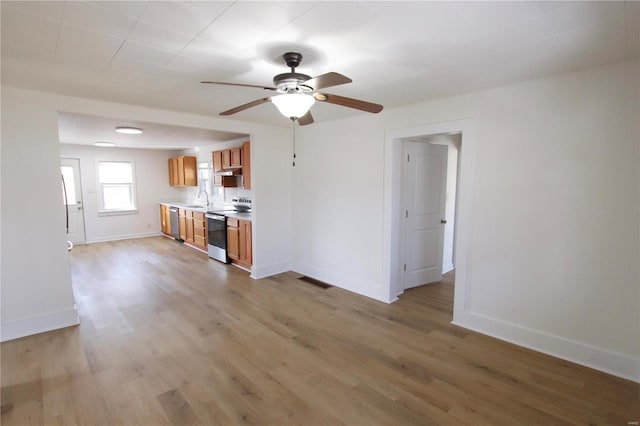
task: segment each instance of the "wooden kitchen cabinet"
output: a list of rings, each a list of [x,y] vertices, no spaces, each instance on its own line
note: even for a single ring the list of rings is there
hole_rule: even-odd
[[[222,151],[213,151],[212,153],[213,169],[214,173],[223,171],[222,158]]]
[[[242,162],[242,151],[241,147],[237,147],[239,148],[234,148],[229,150],[230,152],[230,164],[229,168],[241,168],[243,163]]]
[[[219,151],[221,155],[221,162],[222,170],[234,169],[242,167],[242,151],[241,147],[238,147],[225,150]]]
[[[232,262],[237,263],[240,258],[239,234],[240,230],[238,220],[231,218],[227,218],[227,254],[232,261]]]
[[[213,151],[212,154],[213,169],[214,173],[212,181],[212,185],[218,187],[238,187],[238,178],[235,176],[224,176],[216,175],[215,173],[223,172],[225,169],[223,162],[226,161],[222,158],[227,158],[226,162],[227,161],[230,166],[232,157],[231,150],[226,150],[222,151]],[[227,153],[226,155],[223,153]],[[228,169],[229,167],[225,167]]]
[[[239,259],[238,263],[243,266],[250,268],[252,264],[252,225],[251,221],[245,220],[239,220]]]
[[[206,251],[208,247],[208,233],[206,217],[204,213],[188,209],[179,209],[179,231],[180,237],[185,243],[202,250]]]
[[[226,169],[230,169],[231,167],[231,155],[229,150],[223,150],[222,152],[221,150],[222,158],[222,166],[223,170]]]
[[[171,158],[168,160],[169,178],[169,184],[172,186],[177,186],[178,182],[176,168],[177,170],[177,158]]]
[[[237,187],[238,185],[238,180],[236,176],[214,176],[214,177],[212,182],[213,186],[229,187]]]
[[[186,210],[184,209],[179,209],[179,236],[181,240],[186,240]]]
[[[215,151],[212,152],[213,162],[213,166],[214,172],[220,172],[226,170],[241,168],[243,164],[243,156],[242,147],[238,147],[225,150]]]
[[[193,211],[191,210],[186,210],[185,215],[185,233],[186,237],[184,239],[185,242],[189,243],[193,243],[195,242],[194,235],[194,230]]]
[[[193,214],[194,240],[194,245],[199,248],[203,250],[207,250],[208,243],[207,238],[207,221],[204,213],[194,211]]]
[[[250,145],[250,141],[245,141],[242,146],[242,165],[243,187],[245,189],[251,189],[251,168]]]
[[[170,158],[168,162],[169,170],[169,181],[171,186],[197,186],[197,161],[196,157],[188,156],[182,156]]]
[[[232,218],[227,218],[227,253],[232,262],[245,268],[250,269],[252,265],[252,234],[251,221]]]
[[[170,211],[169,206],[165,205],[160,205],[161,228],[161,230],[164,234],[169,235],[171,234],[170,217]]]

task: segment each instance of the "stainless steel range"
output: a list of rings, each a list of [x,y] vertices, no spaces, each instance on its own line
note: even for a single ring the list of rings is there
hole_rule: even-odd
[[[207,212],[206,216],[208,229],[208,255],[209,257],[220,261],[224,263],[229,263],[230,260],[227,255],[227,233],[226,216],[212,212]]]
[[[230,259],[227,254],[227,214],[247,212],[251,212],[251,200],[246,198],[233,198],[231,207],[226,209],[213,210],[206,213],[208,229],[208,253],[209,257],[224,263],[230,263]]]

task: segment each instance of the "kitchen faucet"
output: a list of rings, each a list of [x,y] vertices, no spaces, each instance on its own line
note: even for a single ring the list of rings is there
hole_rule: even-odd
[[[200,189],[197,195],[197,198],[200,198],[201,193],[203,193],[203,191],[206,196],[206,207],[209,207],[209,196],[207,191],[203,189]]]

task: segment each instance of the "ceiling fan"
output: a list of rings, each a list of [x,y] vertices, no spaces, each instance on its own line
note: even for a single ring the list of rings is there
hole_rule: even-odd
[[[384,109],[382,105],[356,99],[318,92],[317,90],[353,82],[350,78],[335,72],[326,73],[313,78],[305,74],[297,73],[294,69],[300,65],[302,54],[295,52],[287,52],[283,56],[286,65],[291,68],[291,72],[276,75],[273,80],[274,87],[247,84],[204,81],[200,83],[256,88],[278,92],[277,95],[262,98],[236,107],[220,113],[220,115],[230,115],[267,102],[273,102],[281,113],[292,120],[297,121],[301,125],[307,125],[314,122],[310,109],[316,101],[325,102],[373,113],[377,113]]]

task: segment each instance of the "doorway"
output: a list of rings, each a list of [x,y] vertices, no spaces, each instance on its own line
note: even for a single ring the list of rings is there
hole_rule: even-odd
[[[403,188],[405,215],[402,227],[402,261],[403,265],[402,280],[399,290],[399,294],[410,288],[442,281],[443,275],[453,270],[455,262],[455,215],[457,192],[457,177],[459,153],[461,146],[461,133],[455,132],[450,134],[427,135],[402,139],[404,155]]]
[[[383,287],[387,294],[388,302],[394,302],[403,290],[402,275],[404,267],[403,256],[403,224],[405,216],[403,174],[405,157],[404,140],[411,138],[419,138],[425,135],[450,134],[459,133],[461,144],[458,161],[457,188],[454,241],[455,247],[455,279],[453,323],[457,323],[464,315],[469,305],[470,291],[467,278],[469,241],[472,218],[473,173],[476,154],[476,133],[474,119],[464,119],[455,121],[443,122],[399,129],[388,130],[385,134],[385,155],[383,217]]]
[[[60,166],[63,182],[63,204],[67,210],[68,226],[67,230],[68,240],[75,244],[82,244],[86,242],[85,228],[84,223],[84,203],[83,205],[80,171],[80,160],[73,158],[62,158],[60,161]]]

